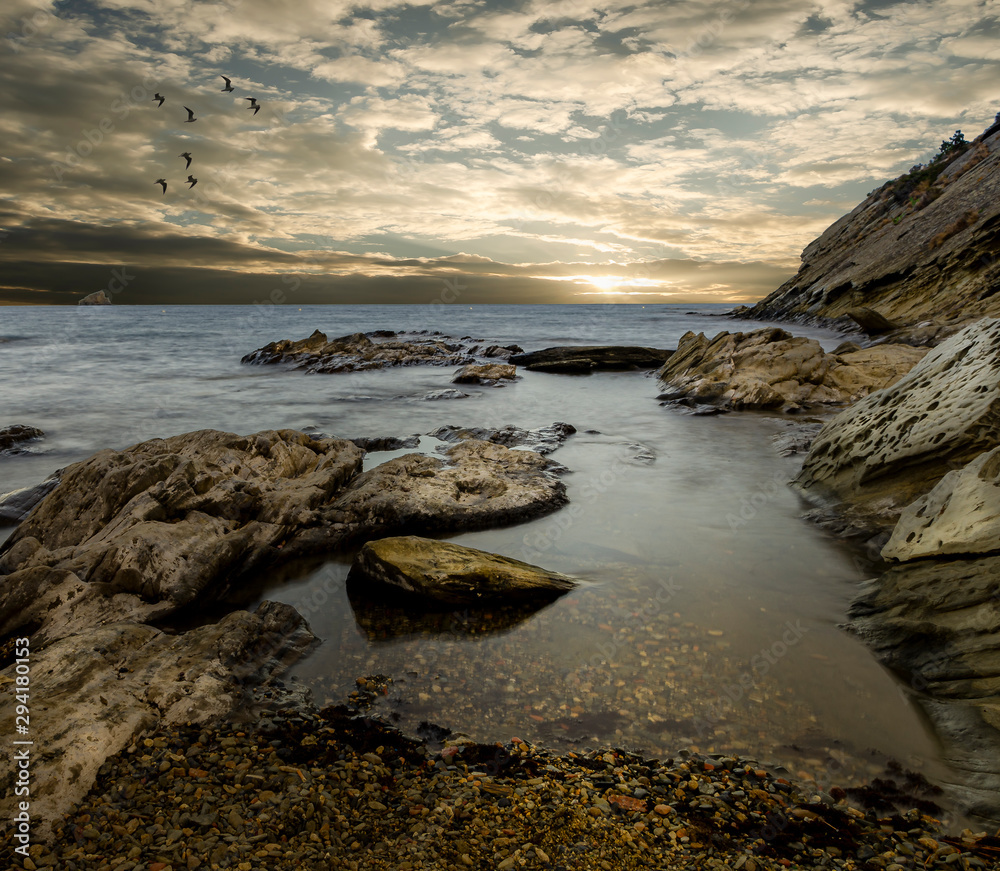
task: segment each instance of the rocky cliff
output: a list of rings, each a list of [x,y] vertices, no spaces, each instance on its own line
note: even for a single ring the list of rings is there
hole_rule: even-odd
[[[898,325],[912,326],[924,321],[955,326],[985,315],[1000,316],[1000,115],[997,121],[973,141],[945,148],[935,160],[883,185],[804,249],[799,272],[761,302],[740,311],[741,316],[756,319],[806,320],[848,319],[849,313],[860,308],[872,309]]]

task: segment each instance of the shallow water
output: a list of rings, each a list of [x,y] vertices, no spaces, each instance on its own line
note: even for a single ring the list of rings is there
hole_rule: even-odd
[[[800,519],[801,503],[785,483],[796,473],[798,460],[779,457],[769,442],[790,420],[765,414],[692,417],[658,406],[656,381],[637,372],[566,376],[529,373],[505,388],[462,387],[468,398],[431,402],[420,397],[449,385],[451,369],[415,368],[326,376],[238,364],[241,355],[277,338],[302,338],[318,327],[331,336],[372,329],[425,329],[519,344],[527,350],[559,344],[610,343],[673,347],[685,331],[741,330],[749,325],[720,319],[710,306],[693,315],[669,306],[459,307],[281,307],[255,310],[225,307],[0,309],[0,423],[37,425],[48,435],[27,454],[0,458],[0,492],[35,483],[60,467],[102,449],[209,427],[244,433],[275,427],[312,428],[336,436],[424,434],[444,424],[535,427],[565,420],[579,430],[553,457],[565,466],[570,506],[529,524],[456,536],[458,542],[534,562],[583,579],[583,586],[535,614],[454,612],[424,618],[374,602],[345,585],[350,555],[272,574],[242,593],[245,603],[274,598],[297,605],[324,643],[294,670],[320,701],[343,699],[358,676],[380,672],[394,677],[393,691],[381,704],[409,728],[429,719],[483,741],[518,737],[560,748],[612,744],[663,756],[685,747],[753,756],[828,785],[846,785],[881,772],[886,755],[943,783],[953,777],[909,692],[839,625],[862,574],[846,549]],[[843,336],[795,327],[833,347]]]

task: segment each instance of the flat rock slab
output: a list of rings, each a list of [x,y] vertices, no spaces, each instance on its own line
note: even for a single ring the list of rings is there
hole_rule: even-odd
[[[1000,446],[981,455],[962,469],[949,472],[929,493],[905,508],[881,554],[883,558],[905,561],[921,557],[935,557],[957,554],[983,554],[1000,551]]]
[[[273,364],[282,363],[314,373],[332,373],[373,370],[400,366],[423,365],[456,366],[475,362],[468,345],[442,336],[416,337],[403,337],[391,331],[379,331],[372,333],[356,333],[329,340],[325,334],[317,330],[308,338],[296,341],[284,340],[273,342],[243,357],[240,361],[245,364]]]
[[[459,545],[413,536],[400,536],[369,542],[361,549],[351,569],[351,575],[356,578],[360,576],[397,588],[431,601],[448,605],[464,605],[494,601],[506,602],[553,598],[574,588],[579,583],[575,579],[514,559]]]
[[[794,336],[780,328],[765,328],[745,333],[721,332],[710,340],[703,334],[686,333],[679,341],[677,351],[656,374],[667,393],[659,398],[686,403],[709,404],[729,409],[770,409],[787,411],[853,401],[900,379],[927,351],[899,345],[884,345],[867,349],[849,347],[842,354],[825,352],[817,340]]]
[[[861,399],[825,425],[812,444],[797,481],[807,489],[830,493],[842,501],[868,507],[873,516],[894,524],[901,509],[929,491],[952,468],[965,465],[1000,442],[1000,319],[982,319],[959,332],[931,351],[893,385]]]
[[[529,370],[562,374],[578,374],[604,370],[652,369],[660,367],[673,352],[672,350],[633,346],[566,346],[513,355],[509,358],[509,362]]]

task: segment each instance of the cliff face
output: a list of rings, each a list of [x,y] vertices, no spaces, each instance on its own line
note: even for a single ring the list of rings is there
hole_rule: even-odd
[[[1000,115],[998,121],[967,146],[882,186],[804,249],[799,273],[767,297],[740,314],[753,319],[838,319],[861,307],[873,309],[899,325],[912,325],[922,321],[956,324],[987,315],[1000,316]]]

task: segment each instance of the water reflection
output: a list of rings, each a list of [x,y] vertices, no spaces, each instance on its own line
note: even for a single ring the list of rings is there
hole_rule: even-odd
[[[381,585],[374,586],[370,581],[352,574],[346,580],[346,593],[358,628],[369,643],[381,644],[404,640],[441,638],[459,641],[475,640],[507,633],[551,605],[555,598],[517,605],[499,604],[477,607],[435,607],[417,598]]]

